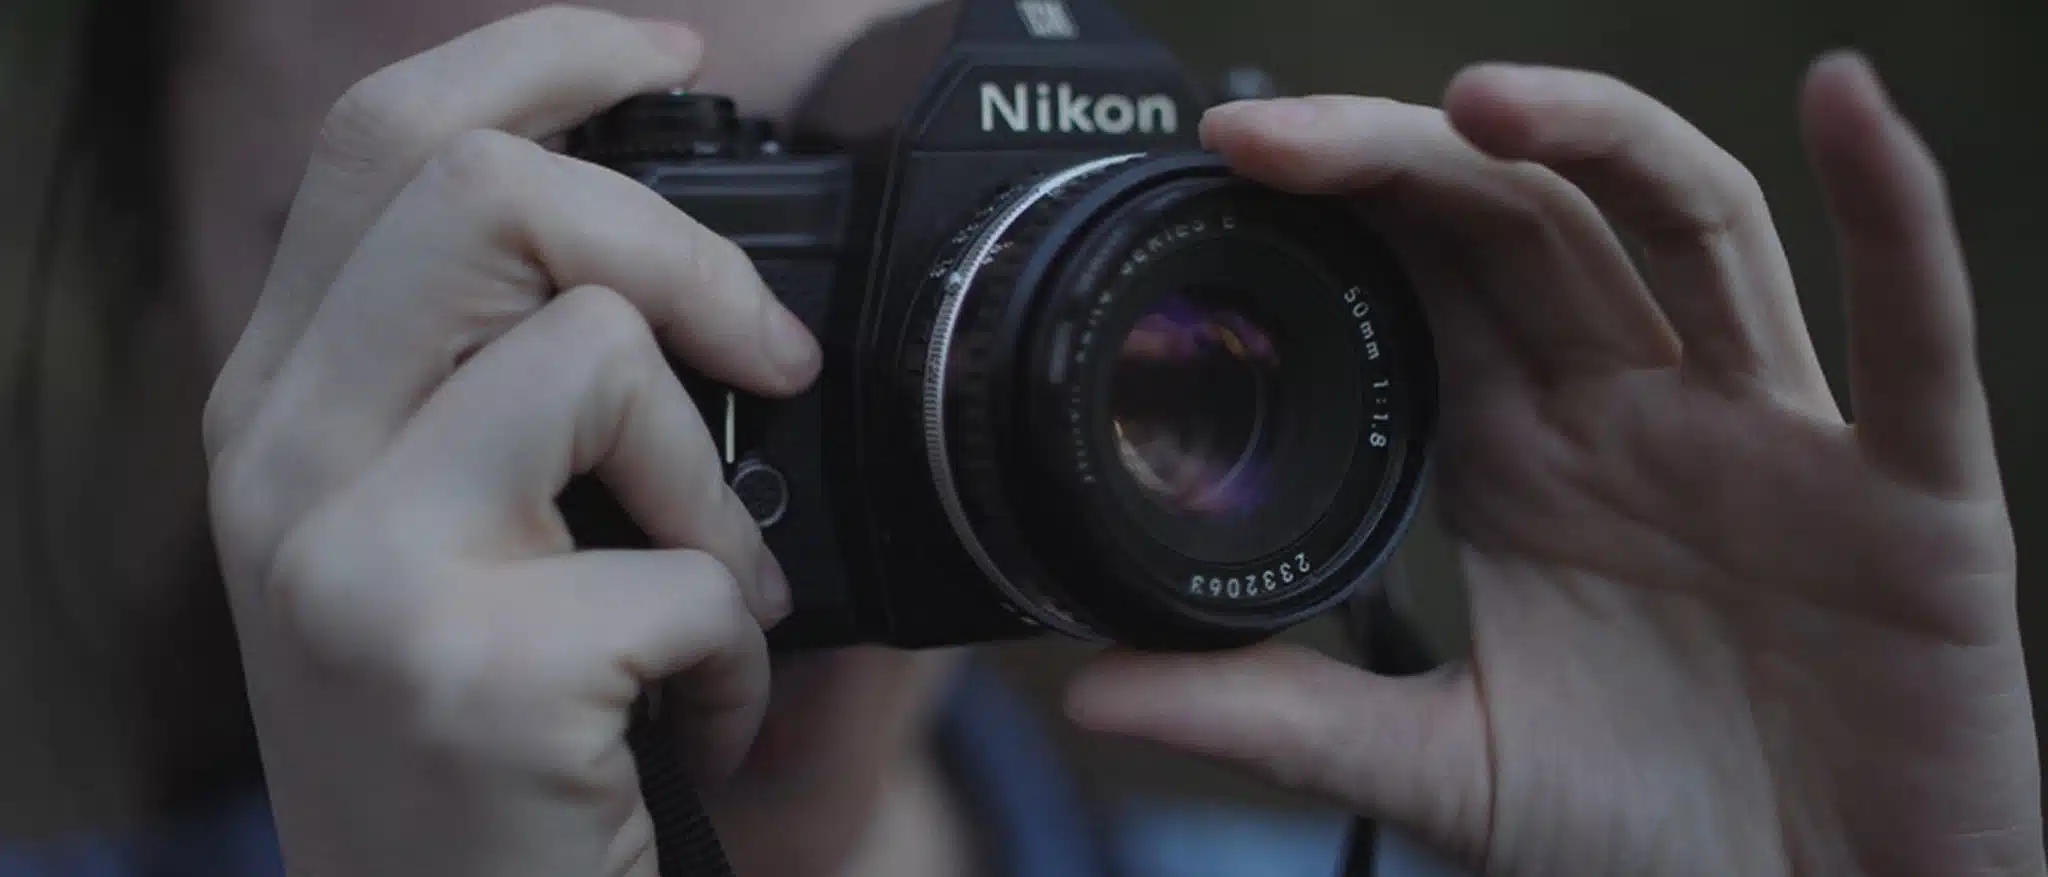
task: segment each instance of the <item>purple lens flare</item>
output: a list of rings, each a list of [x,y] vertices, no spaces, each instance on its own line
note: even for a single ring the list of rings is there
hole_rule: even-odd
[[[1259,509],[1270,496],[1272,462],[1268,453],[1281,360],[1268,332],[1223,301],[1241,297],[1222,290],[1191,289],[1167,295],[1139,319],[1122,343],[1111,377],[1109,409],[1120,463],[1146,496],[1174,514],[1202,517],[1241,517]]]

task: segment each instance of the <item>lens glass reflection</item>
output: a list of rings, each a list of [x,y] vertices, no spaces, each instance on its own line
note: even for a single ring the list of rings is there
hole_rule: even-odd
[[[1167,294],[1139,319],[1122,343],[1111,377],[1110,413],[1120,464],[1150,500],[1177,514],[1202,517],[1236,517],[1252,513],[1266,503],[1272,483],[1270,451],[1281,360],[1269,333],[1230,302],[1246,300],[1246,290],[1190,288]]]

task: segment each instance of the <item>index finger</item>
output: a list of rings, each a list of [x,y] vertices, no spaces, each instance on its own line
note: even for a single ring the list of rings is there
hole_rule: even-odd
[[[714,557],[740,583],[760,624],[770,625],[789,612],[788,583],[746,507],[728,486],[712,439],[637,308],[615,292],[593,285],[564,293],[471,358],[438,390],[392,444],[366,480],[389,487],[390,506],[434,509],[441,541],[487,561],[521,562],[565,553],[574,548],[555,501],[572,476],[594,471],[657,547],[700,550]]]
[[[297,194],[262,295],[246,329],[224,367],[206,408],[205,431],[208,450],[215,453],[246,424],[263,391],[311,320],[325,292],[361,238],[393,198],[449,140],[469,130],[494,129],[526,138],[545,136],[635,94],[683,85],[697,70],[702,45],[686,27],[564,7],[549,7],[505,19],[377,72],[349,89],[330,110]]]

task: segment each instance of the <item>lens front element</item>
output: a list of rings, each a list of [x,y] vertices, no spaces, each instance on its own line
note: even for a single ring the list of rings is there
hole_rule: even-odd
[[[1234,290],[1199,286],[1166,296],[1141,317],[1123,341],[1113,371],[1110,392],[1112,426],[1122,467],[1152,501],[1171,513],[1190,516],[1240,518],[1258,511],[1268,499],[1276,383],[1281,370],[1280,355],[1267,331],[1230,305]]]
[[[1398,268],[1362,222],[1335,202],[1281,194],[1237,178],[1212,156],[1184,155],[1098,159],[1017,187],[978,215],[932,272],[931,327],[924,345],[920,412],[933,481],[954,536],[1014,608],[1056,631],[1152,648],[1203,648],[1250,643],[1342,601],[1387,558],[1417,505],[1434,410],[1434,377],[1428,336]]]

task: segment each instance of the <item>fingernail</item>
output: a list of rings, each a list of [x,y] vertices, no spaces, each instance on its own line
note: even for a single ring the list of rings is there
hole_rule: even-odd
[[[661,51],[694,64],[701,56],[703,47],[701,39],[690,28],[671,22],[648,19],[636,20],[646,37]]]
[[[820,352],[814,339],[806,326],[784,307],[772,307],[769,319],[767,344],[769,355],[787,378],[798,385],[807,384],[816,376]]]
[[[764,627],[771,627],[788,616],[792,610],[792,593],[786,574],[774,554],[764,549],[757,569],[756,580],[757,595],[761,609],[766,615],[761,619]]]

